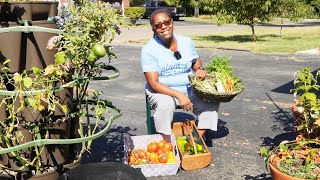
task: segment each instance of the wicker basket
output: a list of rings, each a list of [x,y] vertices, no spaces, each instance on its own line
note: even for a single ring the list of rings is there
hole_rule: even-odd
[[[229,102],[236,96],[241,93],[244,89],[244,85],[243,81],[240,80],[236,85],[236,86],[238,90],[231,92],[212,92],[208,90],[207,91],[199,88],[195,85],[194,80],[194,75],[190,75],[192,76],[189,76],[190,83],[192,86],[194,93],[200,98],[208,102]],[[214,78],[213,76],[207,75],[206,78]]]
[[[194,155],[184,155],[182,151],[178,147],[181,157],[181,167],[185,170],[193,170],[203,168],[208,166],[211,162],[212,156],[208,148],[203,139],[199,134],[198,130],[195,124],[195,121],[188,121],[186,122],[178,122],[173,124],[172,130],[173,134],[177,137],[183,136],[190,135],[190,138],[195,149],[196,149],[195,143],[195,139],[198,138],[198,141],[200,138],[200,142],[199,140],[198,143],[202,144],[204,149],[206,150],[206,153],[198,154],[196,150]]]

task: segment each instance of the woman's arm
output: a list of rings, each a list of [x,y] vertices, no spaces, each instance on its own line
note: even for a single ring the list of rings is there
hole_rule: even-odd
[[[197,77],[201,80],[203,80],[206,75],[206,72],[202,65],[202,61],[199,57],[199,60],[198,58],[194,64],[193,64],[192,68],[195,73],[196,73],[196,77]]]
[[[153,90],[159,93],[168,95],[174,97],[178,99],[181,106],[185,111],[191,111],[193,110],[193,106],[189,98],[183,93],[175,90],[171,88],[165,84],[159,82],[159,79],[158,72],[144,72],[145,76],[148,83]]]

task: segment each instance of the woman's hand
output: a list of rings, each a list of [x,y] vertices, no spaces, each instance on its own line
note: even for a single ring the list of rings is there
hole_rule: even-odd
[[[183,110],[188,111],[193,111],[193,105],[190,100],[188,96],[182,93],[180,93],[178,97],[177,95],[177,99],[178,99],[181,106]]]
[[[202,80],[203,80],[206,75],[206,71],[203,69],[198,69],[195,74],[197,78],[197,79]]]

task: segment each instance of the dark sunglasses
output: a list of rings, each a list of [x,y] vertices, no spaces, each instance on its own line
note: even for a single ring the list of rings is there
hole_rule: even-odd
[[[163,24],[166,26],[168,26],[172,23],[172,19],[167,19],[169,20],[166,20],[157,24],[155,24],[152,26],[156,29],[161,29]]]

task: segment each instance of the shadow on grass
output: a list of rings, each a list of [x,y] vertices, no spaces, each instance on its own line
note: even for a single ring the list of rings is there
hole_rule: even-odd
[[[210,35],[206,36],[198,36],[194,39],[200,41],[212,41],[217,43],[220,42],[234,42],[243,43],[252,42],[252,36],[250,35],[241,35],[225,36],[213,35]],[[281,38],[280,35],[272,34],[269,34],[265,35],[257,35],[257,39],[256,42],[263,42],[270,41],[266,39],[273,38]],[[290,40],[302,39],[300,38],[302,37],[283,37],[283,39]]]
[[[292,22],[292,24],[282,24],[284,25],[278,24],[271,24],[267,23],[259,25],[260,26],[275,27],[279,27],[280,29],[281,25],[283,27],[306,27],[319,26],[320,24],[320,22],[318,21],[316,22],[300,22],[296,23]]]

